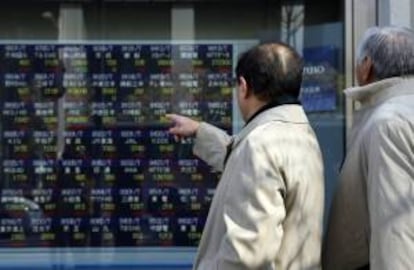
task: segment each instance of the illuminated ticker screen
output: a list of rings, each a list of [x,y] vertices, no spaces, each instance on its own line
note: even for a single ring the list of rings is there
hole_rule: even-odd
[[[169,124],[164,115],[170,112],[183,114],[212,123],[231,133],[232,110],[233,47],[229,44],[156,44],[146,45],[124,44],[1,44],[0,48],[1,122],[1,174],[0,247],[38,246],[67,247],[76,246],[195,246],[199,241],[218,177],[208,166],[192,154],[192,138],[177,144],[168,132]]]

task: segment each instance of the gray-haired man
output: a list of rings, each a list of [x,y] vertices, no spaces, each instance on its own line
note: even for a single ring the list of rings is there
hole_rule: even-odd
[[[347,155],[341,171],[339,187],[332,206],[323,256],[324,269],[358,269],[364,267],[377,270],[388,269],[414,269],[414,32],[407,28],[393,27],[375,28],[367,29],[360,47],[356,69],[356,73],[359,86],[345,91],[346,95],[361,104],[361,108],[356,113],[350,136]]]

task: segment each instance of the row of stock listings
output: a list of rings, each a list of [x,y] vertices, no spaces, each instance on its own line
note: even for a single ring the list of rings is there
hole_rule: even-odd
[[[14,247],[29,246],[193,246],[198,243],[218,177],[208,166],[192,154],[192,138],[176,143],[168,132],[169,123],[165,117],[166,113],[174,112],[210,122],[231,132],[232,116],[233,46],[224,44],[145,44],[1,44],[0,48],[1,152],[1,171],[0,246]]]

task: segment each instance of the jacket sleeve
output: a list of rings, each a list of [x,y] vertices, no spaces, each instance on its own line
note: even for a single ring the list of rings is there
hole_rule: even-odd
[[[233,158],[226,173],[231,173],[231,177],[234,182],[229,193],[225,194],[223,216],[226,229],[226,234],[221,243],[215,259],[215,269],[237,270],[252,269],[269,269],[275,261],[281,245],[283,234],[282,223],[286,214],[283,195],[285,191],[284,183],[276,165],[270,156],[269,147],[259,146],[253,140],[237,153],[237,158]]]
[[[223,168],[224,159],[226,154],[226,146],[231,142],[231,137],[224,131],[216,127],[204,122],[203,121],[200,125],[196,135],[195,141],[193,149],[193,153],[204,161],[209,165],[215,170],[221,172]]]
[[[394,119],[390,122],[382,124],[375,127],[369,139],[367,153],[368,174],[367,187],[371,232],[370,247],[370,263],[371,269],[383,270],[390,269],[414,269],[414,258],[413,254],[414,246],[414,134],[414,124],[402,120]]]

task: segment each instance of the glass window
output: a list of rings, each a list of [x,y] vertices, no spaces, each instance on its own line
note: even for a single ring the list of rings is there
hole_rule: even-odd
[[[1,104],[0,145],[1,204],[0,209],[0,269],[26,269],[29,265],[33,269],[119,269],[190,269],[219,176],[191,153],[192,138],[176,143],[169,133],[165,114],[171,112],[183,114],[218,125],[230,133],[238,132],[243,125],[233,93],[234,70],[238,55],[249,47],[264,41],[280,40],[293,45],[306,59],[301,99],[320,141],[325,159],[328,206],[344,150],[344,130],[343,103],[340,92],[344,83],[344,1],[317,0],[310,3],[303,1],[115,1],[38,1],[0,2],[0,100]]]

